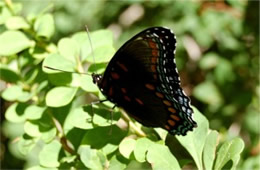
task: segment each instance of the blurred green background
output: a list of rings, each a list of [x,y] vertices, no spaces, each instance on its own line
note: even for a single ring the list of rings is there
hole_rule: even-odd
[[[113,32],[114,44],[116,50],[127,40],[137,33],[146,28],[154,26],[165,26],[171,28],[174,32],[177,38],[177,43],[176,60],[184,90],[191,99],[191,103],[206,116],[209,121],[210,128],[219,131],[223,139],[228,139],[239,135],[245,143],[245,149],[242,154],[242,159],[238,167],[243,169],[247,167],[253,168],[256,159],[259,160],[260,148],[260,143],[259,139],[260,131],[260,117],[259,98],[260,94],[259,77],[259,1],[236,0],[200,1],[170,1],[166,0],[158,1],[111,1],[91,0],[85,1],[81,0],[67,1],[63,0],[55,1],[12,1],[21,3],[14,7],[19,11],[19,15],[29,18],[38,15],[42,12],[46,12],[52,14],[54,18],[55,28],[54,36],[50,40],[56,44],[63,37],[67,37],[79,31],[83,31],[86,24],[91,32],[100,29],[108,29]],[[24,167],[25,161],[16,156],[8,147],[9,137],[6,133],[1,133],[1,164],[2,168]],[[6,28],[5,22],[8,17],[8,13],[4,2],[0,2],[0,10],[2,18],[0,20],[0,33],[4,32]],[[5,122],[4,114],[10,103],[1,97],[1,125]],[[3,81],[1,81],[1,91],[4,91],[8,85]],[[5,63],[4,58],[1,58],[1,63]]]

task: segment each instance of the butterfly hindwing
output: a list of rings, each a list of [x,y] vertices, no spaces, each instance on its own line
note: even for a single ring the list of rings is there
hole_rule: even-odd
[[[190,130],[197,125],[192,119],[192,114],[193,112],[190,106],[190,100],[185,94],[180,86],[180,80],[176,66],[174,56],[175,55],[176,43],[175,35],[169,29],[161,27],[154,27],[145,30],[136,35],[125,43],[117,52],[109,63],[102,79],[98,82],[98,86],[110,101],[114,102],[117,106],[121,107],[131,116],[145,126],[156,127],[160,127],[166,129],[172,134],[185,135]]]

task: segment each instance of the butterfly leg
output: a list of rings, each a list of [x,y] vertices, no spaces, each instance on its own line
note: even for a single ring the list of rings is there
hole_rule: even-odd
[[[113,131],[112,126],[113,118],[114,110],[117,105],[114,105],[111,109],[110,116],[111,114],[110,120],[110,124],[111,122],[110,127],[109,135],[112,135],[112,129]]]

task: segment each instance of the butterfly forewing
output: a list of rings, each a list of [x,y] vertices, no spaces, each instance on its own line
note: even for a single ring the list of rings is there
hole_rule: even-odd
[[[193,112],[190,106],[190,100],[184,93],[180,86],[180,81],[174,58],[176,43],[175,35],[168,28],[158,27],[152,27],[141,32],[125,43],[114,56],[108,65],[104,75],[101,80],[97,82],[100,89],[107,98],[118,106],[123,108],[127,113],[145,126],[156,127],[161,127],[167,130],[172,134],[179,134],[184,135],[196,125],[191,116]]]

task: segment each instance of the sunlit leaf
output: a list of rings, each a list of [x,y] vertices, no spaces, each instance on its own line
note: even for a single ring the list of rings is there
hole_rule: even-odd
[[[29,29],[30,27],[30,25],[26,22],[24,18],[19,16],[12,16],[14,17],[10,17],[6,22],[6,27],[11,30],[24,29]]]
[[[58,43],[58,49],[60,54],[67,59],[74,63],[78,62],[77,61],[77,57],[79,60],[80,55],[79,51],[79,47],[77,43],[74,39],[68,38],[65,38],[61,39]]]
[[[203,153],[203,160],[204,166],[206,170],[211,170],[213,168],[213,164],[215,159],[217,144],[218,144],[217,141],[218,134],[217,131],[210,131],[210,132],[207,136],[207,137],[204,148]]]
[[[59,154],[61,147],[61,143],[56,140],[54,140],[50,143],[45,145],[41,152],[40,151],[39,157],[40,165],[45,166],[43,167],[48,167],[53,168],[58,167],[60,165],[59,160]]]
[[[81,160],[87,168],[101,170],[103,169],[99,156],[97,155],[97,151],[93,149],[89,148],[91,147],[86,145],[81,145],[78,151]]]
[[[172,170],[179,170],[181,169],[179,165],[177,160],[176,159],[169,150],[166,146],[158,144],[152,144],[149,148],[148,150],[147,157],[148,162],[151,163],[152,166],[154,170],[159,170],[163,169]]]
[[[231,167],[227,167],[230,169],[236,169],[236,167],[240,158],[240,153],[243,151],[244,147],[244,143],[241,138],[236,138],[230,141],[225,142],[221,147],[217,153],[217,158],[215,164],[214,169],[220,169],[224,168],[229,161],[232,161]]]
[[[53,36],[55,29],[53,16],[50,14],[45,14],[43,15],[38,17],[35,22],[34,25],[34,30],[35,30],[38,37],[42,37],[48,39],[49,39]]]
[[[192,131],[193,132],[188,132],[186,136],[176,136],[176,137],[181,144],[182,145],[185,147],[190,154],[194,160],[198,168],[199,169],[203,169],[202,158],[202,154],[203,150],[206,140],[209,129],[209,124],[207,120],[197,109],[193,107],[194,113],[194,118],[198,125],[199,126]]]
[[[121,153],[124,157],[129,159],[130,155],[134,150],[136,144],[136,140],[129,138],[124,139],[120,144],[119,147],[120,154]]]
[[[28,39],[22,32],[18,31],[7,31],[0,35],[0,55],[5,56],[12,55],[22,51],[34,45],[34,41]]]
[[[70,103],[74,97],[77,91],[77,88],[67,87],[55,87],[47,93],[46,100],[46,104],[51,107],[59,107],[64,106]]]

